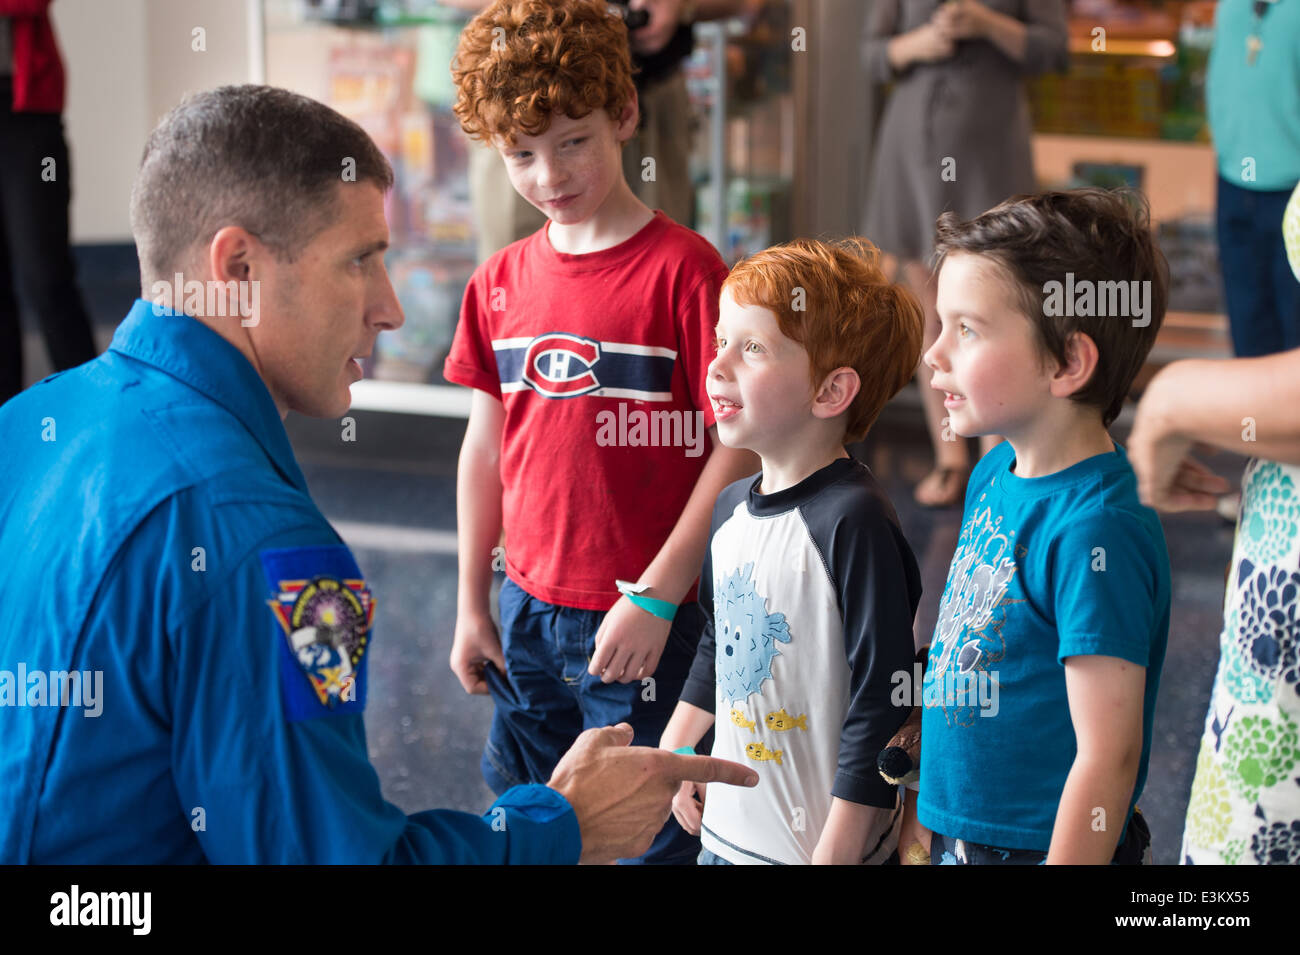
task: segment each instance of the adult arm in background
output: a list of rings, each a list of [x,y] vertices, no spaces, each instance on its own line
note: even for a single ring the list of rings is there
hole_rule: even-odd
[[[1137,475],[1139,494],[1143,504],[1170,512],[1213,508],[1217,497],[1231,486],[1188,455],[1194,443],[1286,464],[1300,465],[1300,359],[1300,349],[1268,356],[1226,360],[1185,360],[1168,365],[1149,382],[1140,402],[1126,451]]]
[[[940,5],[930,22],[949,40],[985,39],[1029,74],[1068,69],[1068,31],[1063,0],[1030,0],[1026,5],[1024,20],[995,11],[976,0],[959,0]]]

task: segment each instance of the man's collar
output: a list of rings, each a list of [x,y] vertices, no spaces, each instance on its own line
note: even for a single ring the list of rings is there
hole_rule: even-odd
[[[281,475],[301,491],[308,493],[306,482],[296,461],[279,412],[263,380],[247,358],[232,344],[198,320],[147,301],[138,299],[116,331],[110,349],[159,369],[220,405],[236,417],[262,446]]]

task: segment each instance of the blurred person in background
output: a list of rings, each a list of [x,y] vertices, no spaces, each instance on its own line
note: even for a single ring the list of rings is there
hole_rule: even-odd
[[[1068,68],[1068,41],[1064,0],[876,0],[868,17],[862,54],[870,82],[893,85],[877,134],[864,235],[899,262],[903,279],[916,293],[926,311],[925,352],[937,338],[936,286],[927,264],[932,252],[935,221],[947,209],[967,221],[1012,196],[1036,191],[1030,143],[1030,116],[1025,80],[1032,74]],[[915,489],[916,502],[928,507],[960,506],[971,467],[967,445],[946,426],[943,394],[930,387],[931,370],[920,366],[917,379],[935,455],[935,468]],[[997,436],[984,436],[982,451],[997,443]]]
[[[1300,347],[1300,287],[1289,270],[1281,232],[1283,211],[1300,177],[1300,2],[1296,0],[1221,0],[1216,9],[1214,41],[1206,75],[1206,104],[1218,169],[1216,212],[1219,252],[1234,353],[1238,357],[1260,356]]]
[[[75,276],[75,267],[69,246],[70,162],[61,119],[65,93],[65,74],[48,11],[52,0],[0,0],[0,404],[23,389],[23,351],[18,299],[36,314],[53,367],[58,372],[89,361],[97,355],[91,325]]]

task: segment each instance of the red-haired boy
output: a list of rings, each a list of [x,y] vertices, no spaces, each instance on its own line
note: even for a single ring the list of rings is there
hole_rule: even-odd
[[[886,402],[909,381],[922,347],[921,306],[904,288],[886,281],[870,243],[797,241],[759,253],[737,265],[723,285],[715,358],[708,371],[708,389],[724,444],[757,452],[763,471],[724,489],[714,509],[710,547],[700,578],[700,603],[711,616],[680,701],[659,745],[674,750],[695,744],[716,723],[713,753],[756,766],[760,784],[742,793],[714,786],[700,811],[704,786],[685,784],[674,801],[674,813],[687,831],[702,832],[701,864],[884,863],[898,846],[903,808],[898,787],[885,783],[875,768],[878,754],[912,710],[892,701],[898,676],[912,673],[913,619],[922,588],[918,568],[887,495],[866,466],[847,455],[844,444],[862,439]]]
[[[694,585],[707,540],[710,508],[721,488],[754,468],[752,457],[718,443],[704,384],[725,265],[707,241],[636,199],[622,173],[621,148],[636,128],[637,109],[625,26],[605,3],[592,0],[499,0],[466,25],[453,66],[459,120],[466,133],[496,145],[516,191],[549,217],[546,227],[489,258],[471,278],[444,375],[475,390],[458,472],[459,591],[451,666],[469,693],[491,693],[496,709],[481,765],[485,779],[498,793],[518,783],[545,783],[560,757],[584,728],[628,722],[639,745],[657,743],[689,669],[703,623]],[[700,844],[669,820],[645,861],[692,862]],[[500,592],[500,635],[490,616],[489,595],[496,546],[504,527],[506,580]]]

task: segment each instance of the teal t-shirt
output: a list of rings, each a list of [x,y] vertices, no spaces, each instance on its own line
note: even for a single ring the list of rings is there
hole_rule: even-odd
[[[1220,176],[1243,189],[1275,191],[1292,189],[1300,179],[1300,0],[1280,0],[1271,4],[1256,25],[1253,0],[1221,0],[1216,9],[1215,37],[1207,69],[1206,104]],[[1252,63],[1248,59],[1247,41],[1256,34],[1261,44]]]
[[[962,530],[942,598],[923,682],[923,739],[918,817],[927,828],[948,836],[1004,848],[1048,850],[1063,787],[1077,751],[1067,698],[1064,660],[1073,655],[1110,655],[1146,667],[1141,763],[1129,812],[1136,803],[1146,778],[1157,689],[1167,643],[1170,614],[1170,575],[1166,543],[1156,514],[1137,500],[1136,480],[1123,449],[1094,456],[1052,475],[1027,479],[1014,474],[1014,449],[1005,441],[979,461],[968,486]]]

